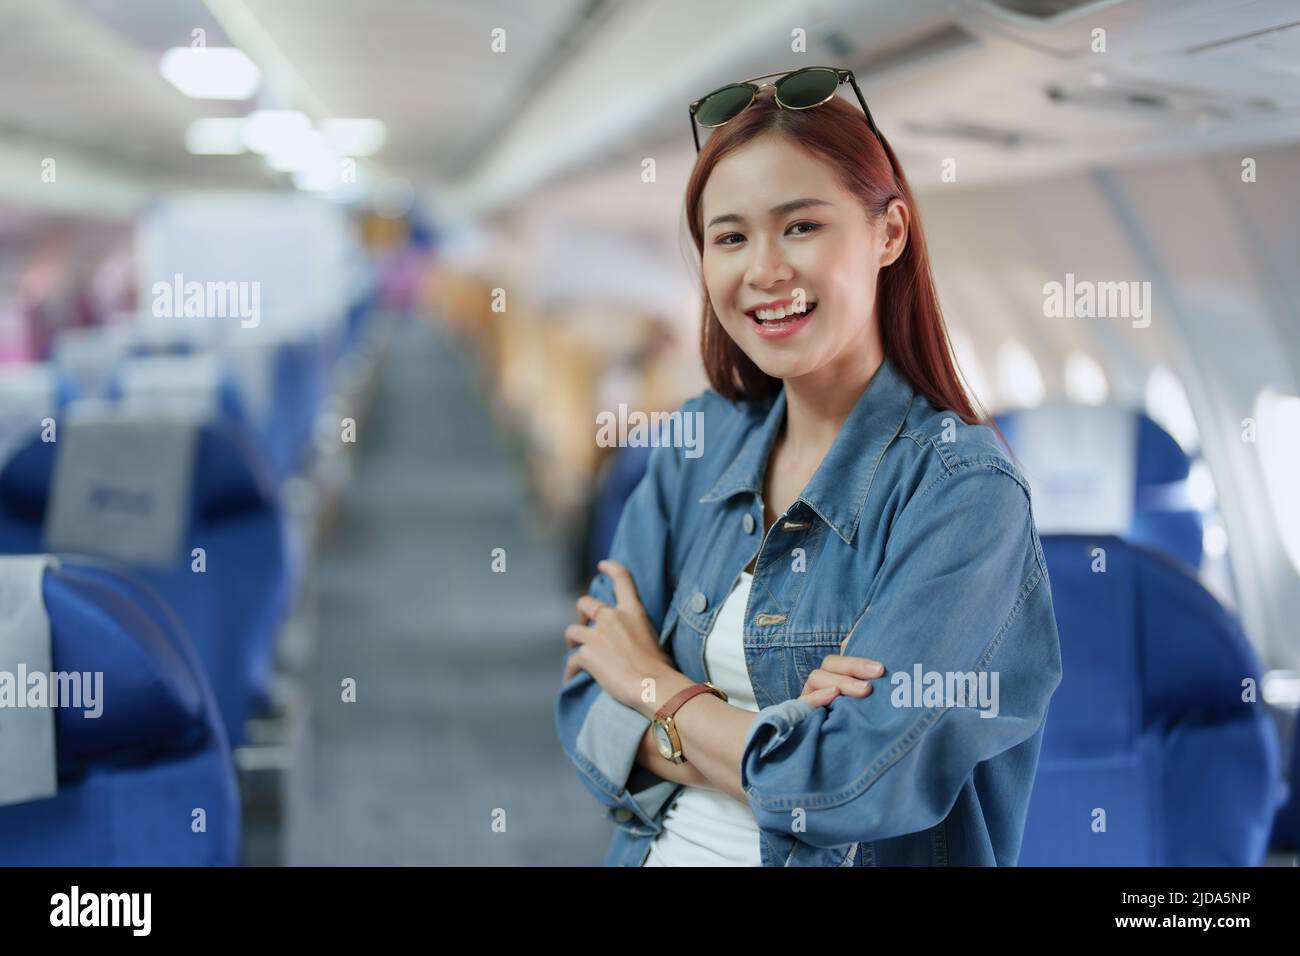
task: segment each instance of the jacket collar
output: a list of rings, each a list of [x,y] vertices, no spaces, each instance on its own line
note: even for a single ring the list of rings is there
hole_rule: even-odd
[[[816,472],[799,498],[851,545],[877,468],[887,446],[899,434],[914,397],[914,390],[886,357],[854,406]],[[760,495],[770,454],[785,418],[786,394],[783,384],[761,423],[751,430],[735,459],[708,492],[698,500],[702,503],[721,501],[744,491]]]

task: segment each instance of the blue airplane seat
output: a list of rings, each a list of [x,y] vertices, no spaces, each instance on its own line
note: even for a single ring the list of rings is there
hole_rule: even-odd
[[[253,428],[252,417],[237,380],[215,357],[191,350],[176,354],[149,353],[127,358],[114,370],[106,389],[106,398],[116,401],[129,398],[170,404],[197,400],[209,405],[211,417],[247,428]]]
[[[55,390],[56,406],[60,411],[70,403],[81,398],[80,388],[76,380],[63,368],[56,366],[52,366],[52,371],[55,381]]]
[[[139,350],[139,338],[135,326],[123,324],[106,324],[86,327],[61,329],[55,336],[50,361],[76,384],[76,398],[102,397],[109,379],[121,361]]]
[[[1138,432],[1137,453],[1138,457],[1133,520],[1128,536],[1133,542],[1173,556],[1195,571],[1200,569],[1203,555],[1203,522],[1200,514],[1188,500],[1186,485],[1192,461],[1172,436],[1145,414],[1137,414]]]
[[[243,375],[238,374],[229,354],[196,351],[183,355],[151,355],[126,359],[114,376],[107,391],[110,399],[120,399],[132,389],[146,399],[155,398],[166,405],[183,400],[201,400],[211,417],[236,424],[251,431],[260,444],[278,482],[299,473],[304,467],[317,413],[324,397],[324,361],[319,336],[312,331],[293,337],[287,337],[254,350],[255,362],[243,368]],[[134,390],[127,383],[133,369],[145,371],[137,375]],[[160,378],[150,368],[172,369]]]
[[[1063,678],[1050,706],[1018,864],[1023,865],[1123,866],[1241,866],[1261,863],[1278,800],[1278,734],[1257,695],[1261,667],[1239,624],[1177,560],[1114,536],[1052,535],[1042,537],[1061,645]],[[1094,571],[1097,547],[1104,550],[1105,572]],[[1254,702],[1243,700],[1247,678],[1254,682]]]
[[[41,431],[43,418],[57,415],[71,402],[80,397],[78,383],[65,369],[48,361],[15,366],[0,366],[0,459],[15,442]]]
[[[28,397],[35,398],[34,392],[45,392],[55,408],[60,410],[81,396],[77,381],[65,369],[51,362],[38,362],[17,368],[0,369],[0,382],[8,379],[9,383],[28,393]],[[8,392],[7,388],[0,386],[0,394]],[[7,403],[11,395],[4,394]]]
[[[0,806],[0,866],[164,866],[235,865],[239,863],[240,804],[229,746],[211,689],[179,621],[153,590],[108,564],[65,556],[43,573],[42,594],[50,628],[51,665],[56,672],[103,673],[99,718],[87,718],[81,709],[54,709],[58,791],[51,797]]]
[[[292,562],[287,523],[270,469],[260,448],[248,432],[229,423],[211,422],[199,426],[190,497],[190,511],[182,546],[172,563],[163,566],[137,565],[130,570],[159,593],[176,614],[190,636],[215,695],[231,746],[242,744],[244,721],[269,709],[278,631],[289,610],[296,571]],[[43,530],[57,451],[68,442],[45,443],[37,439],[26,444],[0,471],[0,554],[43,552]],[[203,548],[204,572],[193,571],[195,548]]]
[[[1194,571],[1200,570],[1203,554],[1203,517],[1189,500],[1186,484],[1192,461],[1171,435],[1143,412],[1131,411],[1134,429],[1121,437],[1135,445],[1115,450],[1134,457],[1132,514],[1125,528],[1106,529],[1133,543],[1147,546],[1178,559]],[[1031,457],[1033,449],[1025,446],[1025,422],[1031,417],[1048,420],[1063,408],[1058,404],[1048,404],[1031,409],[1023,409],[994,416],[1016,456]],[[1103,429],[1111,427],[1114,406],[1066,405],[1065,409],[1071,417],[1067,429],[1076,428],[1090,420]],[[1096,527],[1039,528],[1041,533],[1098,532]],[[1068,465],[1061,454],[1054,451],[1047,454],[1051,460]],[[1070,476],[1075,480],[1084,480],[1076,471]],[[1036,477],[1028,474],[1032,486]],[[1036,486],[1035,495],[1045,489]]]
[[[283,479],[301,472],[309,455],[317,416],[325,396],[326,358],[320,335],[314,333],[287,340],[276,346],[273,376],[273,407],[267,427],[267,444],[277,477]]]

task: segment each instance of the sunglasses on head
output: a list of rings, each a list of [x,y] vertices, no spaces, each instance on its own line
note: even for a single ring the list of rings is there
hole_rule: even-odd
[[[773,85],[775,102],[782,108],[793,110],[809,109],[829,101],[843,82],[850,83],[864,112],[869,127],[879,140],[880,135],[851,70],[826,67],[807,67],[792,71],[780,71],[751,78],[745,81],[726,85],[690,104],[689,108],[697,153],[701,150],[697,126],[715,128],[733,119],[751,105],[760,88],[754,81],[774,76],[783,76]]]

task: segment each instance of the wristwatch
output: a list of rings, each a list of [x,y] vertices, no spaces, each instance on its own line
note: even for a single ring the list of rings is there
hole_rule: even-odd
[[[682,690],[661,707],[653,719],[653,737],[660,754],[666,759],[676,764],[687,762],[681,750],[681,742],[675,724],[674,715],[685,702],[702,693],[711,693],[724,701],[728,700],[727,694],[719,688],[708,682],[699,682]]]

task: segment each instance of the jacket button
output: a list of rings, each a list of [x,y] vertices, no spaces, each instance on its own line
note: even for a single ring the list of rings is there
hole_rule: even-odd
[[[746,534],[752,533],[755,527],[755,521],[753,515],[749,513],[745,513],[742,520],[743,527]]]
[[[628,822],[633,816],[632,812],[624,808],[618,808],[614,812],[615,819],[621,822]]]
[[[706,597],[702,592],[698,591],[693,594],[690,600],[690,606],[691,610],[697,613],[702,613],[707,607],[708,602]]]

